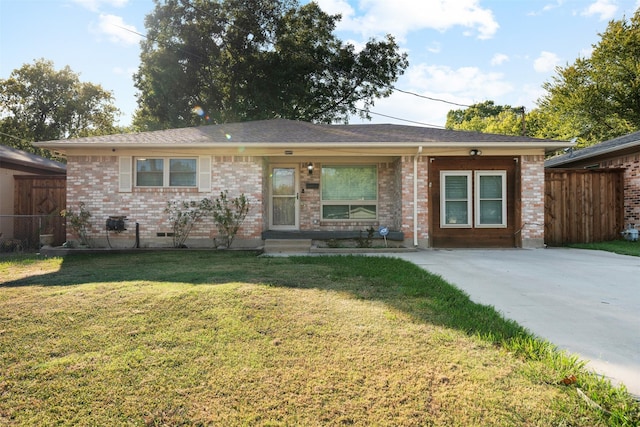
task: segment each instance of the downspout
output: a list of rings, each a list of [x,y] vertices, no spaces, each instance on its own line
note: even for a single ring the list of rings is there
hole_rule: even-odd
[[[418,197],[417,193],[418,187],[418,159],[422,153],[423,147],[419,146],[418,150],[414,158],[414,172],[413,193],[414,197],[413,204],[413,222],[414,228],[413,232],[414,238],[414,247],[418,247]]]

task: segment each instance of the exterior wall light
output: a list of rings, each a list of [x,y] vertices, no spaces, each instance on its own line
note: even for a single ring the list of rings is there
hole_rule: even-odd
[[[307,167],[309,175],[313,174],[314,167],[313,163],[309,162],[311,163],[308,163]]]
[[[469,151],[469,155],[473,157],[475,157],[480,155],[483,153],[480,150],[476,149],[472,149]]]

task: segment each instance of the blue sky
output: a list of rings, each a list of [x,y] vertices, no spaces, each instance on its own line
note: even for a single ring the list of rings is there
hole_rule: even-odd
[[[373,123],[406,123],[389,117],[443,127],[448,110],[462,107],[423,98],[435,98],[466,105],[487,100],[531,109],[543,93],[542,84],[555,76],[554,67],[573,63],[577,58],[589,55],[593,44],[598,42],[609,21],[631,17],[640,4],[638,0],[317,0],[318,4],[328,13],[341,13],[343,18],[338,28],[338,37],[359,46],[371,37],[380,37],[388,33],[395,36],[402,49],[408,53],[410,65],[395,87],[424,97],[397,92],[389,98],[378,100],[374,108]],[[114,94],[116,106],[124,113],[119,123],[127,126],[137,105],[132,77],[139,65],[139,36],[133,32],[145,34],[144,19],[154,8],[153,0],[0,0],[0,78],[7,79],[12,71],[39,58],[53,60],[56,70],[68,65],[84,81],[99,84]],[[350,123],[361,123],[359,119],[353,118]]]

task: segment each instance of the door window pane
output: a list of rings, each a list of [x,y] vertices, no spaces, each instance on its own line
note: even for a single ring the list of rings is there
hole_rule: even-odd
[[[290,195],[294,194],[295,190],[295,182],[294,169],[290,168],[274,168],[272,174],[272,191],[274,196],[283,195]]]
[[[295,197],[275,197],[272,199],[273,207],[272,218],[272,222],[274,226],[295,226]]]

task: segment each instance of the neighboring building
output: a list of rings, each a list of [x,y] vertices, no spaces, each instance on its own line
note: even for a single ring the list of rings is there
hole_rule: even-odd
[[[233,245],[258,248],[271,231],[298,236],[323,236],[384,226],[402,238],[406,247],[542,247],[544,242],[544,154],[571,145],[567,142],[399,125],[322,125],[278,119],[149,132],[42,142],[34,144],[65,154],[67,159],[67,206],[73,210],[83,201],[92,214],[94,238],[104,237],[105,221],[110,216],[127,216],[130,231],[134,222],[139,224],[140,246],[165,246],[171,242],[171,228],[164,210],[168,201],[193,201],[215,197],[227,189],[231,198],[245,193],[251,203],[251,210]],[[188,246],[211,246],[215,228],[211,221],[206,221],[192,230]],[[118,245],[130,245],[132,236],[129,231],[116,237]]]
[[[4,145],[0,145],[0,238],[5,239],[17,238],[21,240],[33,238],[37,240],[37,236],[30,236],[27,230],[31,222],[41,222],[35,216],[42,215],[56,214],[57,202],[60,196],[64,197],[64,181],[58,190],[40,192],[22,191],[22,182],[27,185],[35,179],[50,179],[54,181],[65,180],[66,166],[62,163],[54,161]],[[26,205],[33,205],[33,209],[22,210],[24,200]],[[32,215],[35,218],[27,218]],[[46,203],[47,199],[51,203]]]
[[[636,132],[577,150],[570,150],[565,154],[551,158],[545,162],[545,167],[551,169],[565,168],[570,169],[623,169],[624,205],[624,219],[625,227],[635,227],[640,226],[640,132]]]

